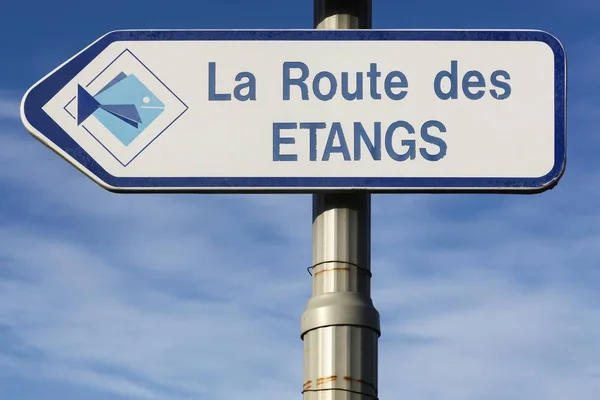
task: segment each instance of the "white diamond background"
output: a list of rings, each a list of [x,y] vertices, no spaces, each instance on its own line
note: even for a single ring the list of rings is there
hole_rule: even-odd
[[[150,70],[151,66],[142,64],[144,60],[139,60],[128,50],[124,50],[111,65],[111,61],[103,65],[99,63],[85,69],[87,77],[92,67],[95,71],[96,79],[81,80],[76,78],[44,106],[44,111],[56,121],[68,124],[68,128],[63,126],[66,132],[78,131],[80,135],[90,135],[83,127],[90,131],[99,143],[118,160],[122,165],[126,166],[155,139],[169,127],[187,108]],[[76,121],[72,116],[77,116],[77,100],[70,101],[76,94],[77,83],[81,85],[92,94],[96,93],[112,80],[120,71],[129,74],[133,74],[166,105],[162,114],[158,117],[135,139],[127,146],[123,145],[120,141],[93,116],[86,120],[81,126],[77,127]],[[62,107],[58,107],[65,93],[69,93],[69,99],[63,103]],[[64,119],[65,114],[68,118],[68,122]],[[68,104],[65,110],[64,106]]]

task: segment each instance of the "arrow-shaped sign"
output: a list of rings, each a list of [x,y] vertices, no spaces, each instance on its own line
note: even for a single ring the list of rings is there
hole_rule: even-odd
[[[566,60],[562,45],[550,34],[538,31],[412,31],[235,30],[229,31],[115,31],[102,37],[30,88],[22,101],[22,119],[29,132],[102,186],[112,191],[197,192],[307,192],[360,189],[375,192],[427,191],[533,192],[546,190],[556,184],[564,171],[565,159]]]

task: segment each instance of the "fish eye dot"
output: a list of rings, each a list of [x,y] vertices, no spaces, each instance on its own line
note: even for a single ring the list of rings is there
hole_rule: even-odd
[[[148,103],[150,102],[150,98],[148,97],[144,97],[143,100],[144,103]]]

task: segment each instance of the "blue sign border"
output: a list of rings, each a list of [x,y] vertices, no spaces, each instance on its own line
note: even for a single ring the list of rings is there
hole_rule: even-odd
[[[563,46],[555,37],[546,32],[533,30],[427,30],[420,31],[398,30],[168,30],[145,30],[141,31],[114,31],[101,38],[31,89],[23,101],[23,115],[29,124],[80,164],[99,180],[106,189],[117,192],[297,192],[313,192],[354,189],[376,192],[481,192],[537,193],[553,188],[562,176],[566,165],[566,58]],[[57,124],[41,108],[97,56],[113,42],[124,41],[203,41],[207,40],[230,41],[347,41],[354,40],[377,41],[533,41],[546,43],[554,52],[555,68],[555,162],[550,172],[540,178],[489,178],[473,177],[451,178],[419,178],[391,177],[384,178],[336,177],[327,178],[311,177],[150,177],[143,178],[117,177],[110,174],[93,159]]]

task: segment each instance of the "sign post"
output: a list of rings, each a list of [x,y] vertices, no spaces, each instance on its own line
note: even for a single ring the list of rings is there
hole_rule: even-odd
[[[371,193],[538,193],[555,187],[564,172],[566,160],[566,57],[561,43],[547,32],[527,30],[371,30],[371,0],[314,0],[314,30],[171,30],[115,31],[103,36],[31,87],[21,103],[22,122],[31,134],[105,189],[116,192],[187,193],[309,193],[313,195],[312,295],[300,322],[304,351],[304,400],[369,400],[378,398],[377,366],[380,319],[371,299]]]
[[[304,370],[303,399],[308,400],[366,400],[378,398],[378,339],[380,335],[380,319],[371,299],[371,194],[367,191],[359,191],[351,193],[313,193],[312,294],[302,318],[301,328],[304,350]],[[348,1],[314,0],[314,21],[316,29],[371,29],[371,0]]]

